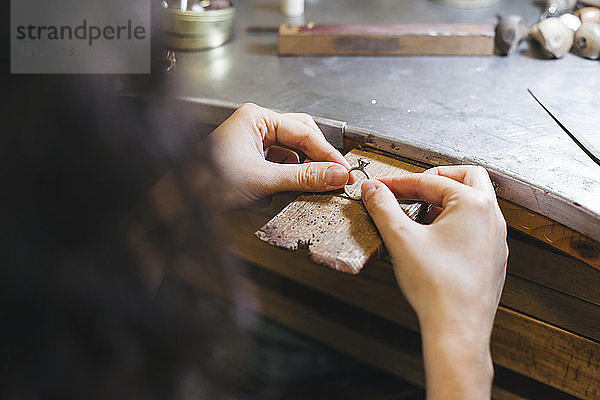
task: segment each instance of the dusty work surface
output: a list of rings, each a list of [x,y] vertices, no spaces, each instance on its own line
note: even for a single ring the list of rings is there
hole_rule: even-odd
[[[172,81],[181,83],[178,93],[183,96],[240,103],[250,101],[279,110],[303,112],[348,123],[345,136],[363,140],[374,147],[382,147],[382,141],[388,143],[386,150],[434,164],[461,162],[466,163],[476,162],[524,183],[521,187],[503,187],[500,195],[559,221],[592,237],[600,237],[600,184],[600,166],[593,163],[530,96],[525,89],[530,88],[546,102],[561,110],[566,109],[592,143],[598,143],[600,134],[600,63],[568,54],[562,60],[541,60],[524,45],[510,57],[280,57],[276,55],[277,37],[275,33],[247,33],[247,26],[276,26],[280,23],[361,23],[466,22],[495,23],[495,14],[521,13],[527,23],[533,23],[540,13],[534,1],[504,0],[493,6],[470,10],[453,9],[428,0],[376,0],[367,2],[358,0],[308,1],[305,16],[298,19],[286,19],[279,14],[277,0],[237,0],[235,34],[231,42],[217,49],[194,53],[178,53],[177,69],[171,76]]]
[[[305,194],[298,197],[276,216],[255,233],[260,239],[274,245],[290,250],[307,249],[312,260],[336,270],[352,274],[358,274],[368,260],[383,244],[375,226],[366,211],[362,202],[348,198],[338,193]],[[388,176],[396,176],[413,172],[421,172],[420,168],[383,156],[358,150],[353,150],[345,156],[351,165],[357,165],[358,158],[367,159],[370,163],[366,169],[372,178]],[[411,218],[417,220],[426,209],[426,205],[415,203],[400,205]],[[354,186],[360,186],[358,181]]]

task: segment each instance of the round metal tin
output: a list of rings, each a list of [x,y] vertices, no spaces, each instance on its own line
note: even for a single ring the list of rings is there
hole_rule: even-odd
[[[183,11],[173,8],[165,8],[161,9],[160,26],[161,30],[165,33],[165,46],[178,50],[189,50],[189,51],[213,48],[220,46],[230,39],[233,31],[233,23],[235,12],[233,4],[229,2],[229,7],[221,9],[205,9],[201,12],[189,10]]]

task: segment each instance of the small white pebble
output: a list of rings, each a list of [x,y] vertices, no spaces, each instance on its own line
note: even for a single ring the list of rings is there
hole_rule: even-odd
[[[565,13],[567,14],[564,14],[559,17],[560,21],[564,23],[568,28],[575,32],[576,31],[578,30],[582,23],[579,17],[569,13]]]
[[[372,99],[371,102],[372,106],[373,105],[377,104],[377,100],[376,99]]]

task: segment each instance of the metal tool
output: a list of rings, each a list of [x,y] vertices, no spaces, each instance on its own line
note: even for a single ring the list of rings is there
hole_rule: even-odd
[[[541,101],[540,99],[535,96],[531,89],[526,89],[529,93],[536,101],[552,118],[565,132],[596,164],[600,165],[600,151],[594,148],[592,144],[588,142],[585,138],[578,134],[567,129],[552,113]]]

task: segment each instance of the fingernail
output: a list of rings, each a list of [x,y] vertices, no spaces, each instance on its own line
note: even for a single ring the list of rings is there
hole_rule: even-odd
[[[348,179],[348,173],[347,169],[340,165],[334,165],[336,166],[331,166],[326,170],[325,175],[326,184],[329,186],[341,186],[345,185]]]
[[[373,193],[377,188],[375,183],[371,180],[367,180],[362,184],[361,189],[361,196],[364,201],[366,201]]]

